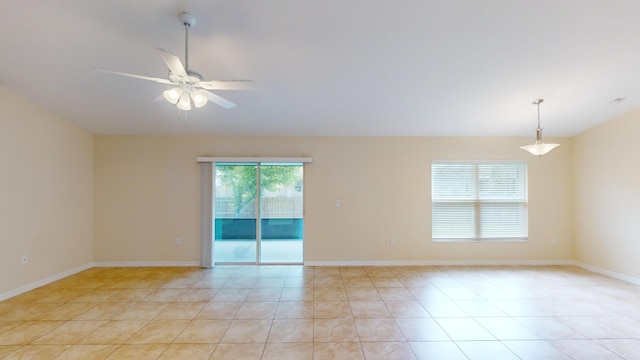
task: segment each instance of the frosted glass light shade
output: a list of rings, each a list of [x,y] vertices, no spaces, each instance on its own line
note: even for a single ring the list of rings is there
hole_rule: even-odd
[[[208,99],[200,92],[197,90],[192,90],[190,94],[196,108],[200,108],[207,104]]]
[[[560,146],[560,144],[548,143],[544,143],[541,141],[536,141],[533,145],[529,145],[520,147],[520,149],[524,150],[536,156],[542,156],[546,154],[555,148],[559,146]]]
[[[188,111],[191,110],[191,101],[189,93],[185,91],[180,97],[179,100],[176,105],[178,108],[184,111]]]
[[[182,93],[181,89],[176,87],[168,90],[165,90],[163,93],[164,98],[170,103],[175,105],[178,101],[180,98]]]

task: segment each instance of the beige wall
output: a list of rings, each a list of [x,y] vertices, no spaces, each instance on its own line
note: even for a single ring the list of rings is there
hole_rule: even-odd
[[[88,264],[92,263],[93,213],[93,135],[45,111],[0,86],[0,107],[2,111],[0,118],[0,228],[2,232],[0,239],[0,295]],[[28,264],[21,265],[21,255],[28,255]]]
[[[94,136],[0,87],[0,161],[0,296],[94,262],[194,262],[198,260],[199,212],[199,171],[196,156],[311,156],[314,162],[306,167],[305,261],[309,263],[369,263],[531,261],[537,262],[570,260],[640,279],[638,220],[640,216],[640,167],[635,166],[634,155],[640,153],[640,109],[569,139],[554,139],[563,145],[543,158],[532,157],[517,148],[532,141],[528,138],[372,138],[220,137]],[[431,243],[430,234],[429,164],[431,159],[527,159],[529,166],[529,241],[525,243]],[[30,256],[27,265],[20,265],[21,254]],[[184,241],[182,247],[174,244],[178,236]],[[395,247],[388,244],[391,236],[397,240]],[[335,208],[335,200],[341,200],[341,208]]]
[[[640,167],[638,159],[640,152],[640,110],[636,110],[590,130],[576,137],[574,142],[575,214],[575,256],[576,260],[596,267],[640,279]]]
[[[394,263],[429,261],[544,261],[571,260],[573,238],[571,176],[572,143],[570,139],[560,139],[562,146],[543,158],[534,157],[517,148],[533,140],[529,138],[310,138],[287,137],[273,138],[118,136],[95,136],[95,203],[94,260],[98,262],[154,262],[197,261],[199,248],[199,170],[194,158],[198,156],[310,156],[314,160],[305,169],[305,261],[311,263],[345,262]],[[430,163],[431,159],[526,159],[529,165],[530,237],[527,243],[432,243],[430,239]],[[177,236],[183,240],[183,246],[175,246]],[[397,240],[395,247],[388,244],[391,236]],[[335,200],[341,200],[342,207],[335,208]]]

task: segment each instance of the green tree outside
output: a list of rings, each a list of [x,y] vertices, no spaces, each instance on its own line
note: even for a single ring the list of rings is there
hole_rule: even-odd
[[[235,215],[238,216],[246,206],[254,203],[257,195],[257,184],[256,179],[257,165],[216,165],[216,172],[223,185],[232,189]],[[260,170],[262,191],[266,190],[276,192],[288,186],[295,185],[299,178],[298,173],[301,168],[298,166],[276,165],[261,165]]]

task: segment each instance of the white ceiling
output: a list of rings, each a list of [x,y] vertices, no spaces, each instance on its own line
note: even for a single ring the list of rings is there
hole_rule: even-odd
[[[574,135],[640,106],[640,0],[303,0],[191,0],[120,0],[98,1],[76,0],[0,1],[0,84],[95,134],[149,134],[397,136],[534,136],[537,112],[531,101],[542,97],[541,118],[546,137]],[[187,129],[176,107],[164,102],[152,102],[168,85],[95,72],[94,67],[165,78],[168,70],[155,48],[162,48],[184,58],[184,29],[177,15],[184,10],[194,15],[198,22],[190,31],[190,67],[210,79],[254,79],[257,91],[217,91],[238,106],[228,110],[211,103],[189,112]],[[610,103],[617,97],[626,101]]]

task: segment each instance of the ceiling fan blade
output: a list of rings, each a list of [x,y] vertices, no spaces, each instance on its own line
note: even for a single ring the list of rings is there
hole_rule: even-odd
[[[232,108],[236,106],[236,104],[217,95],[209,91],[205,90],[200,90],[199,92],[203,94],[208,100],[224,108],[228,109]]]
[[[167,84],[174,84],[174,83],[167,79],[158,78],[139,75],[121,72],[110,70],[98,68],[94,67],[93,69],[97,71],[116,75],[128,77],[145,80],[153,81],[158,83]]]
[[[255,90],[255,83],[251,80],[214,80],[210,81],[202,81],[196,84],[196,87],[209,90]]]
[[[184,67],[182,63],[178,57],[164,50],[165,49],[157,48],[161,56],[173,75],[181,78],[186,81],[188,80],[188,76]]]

